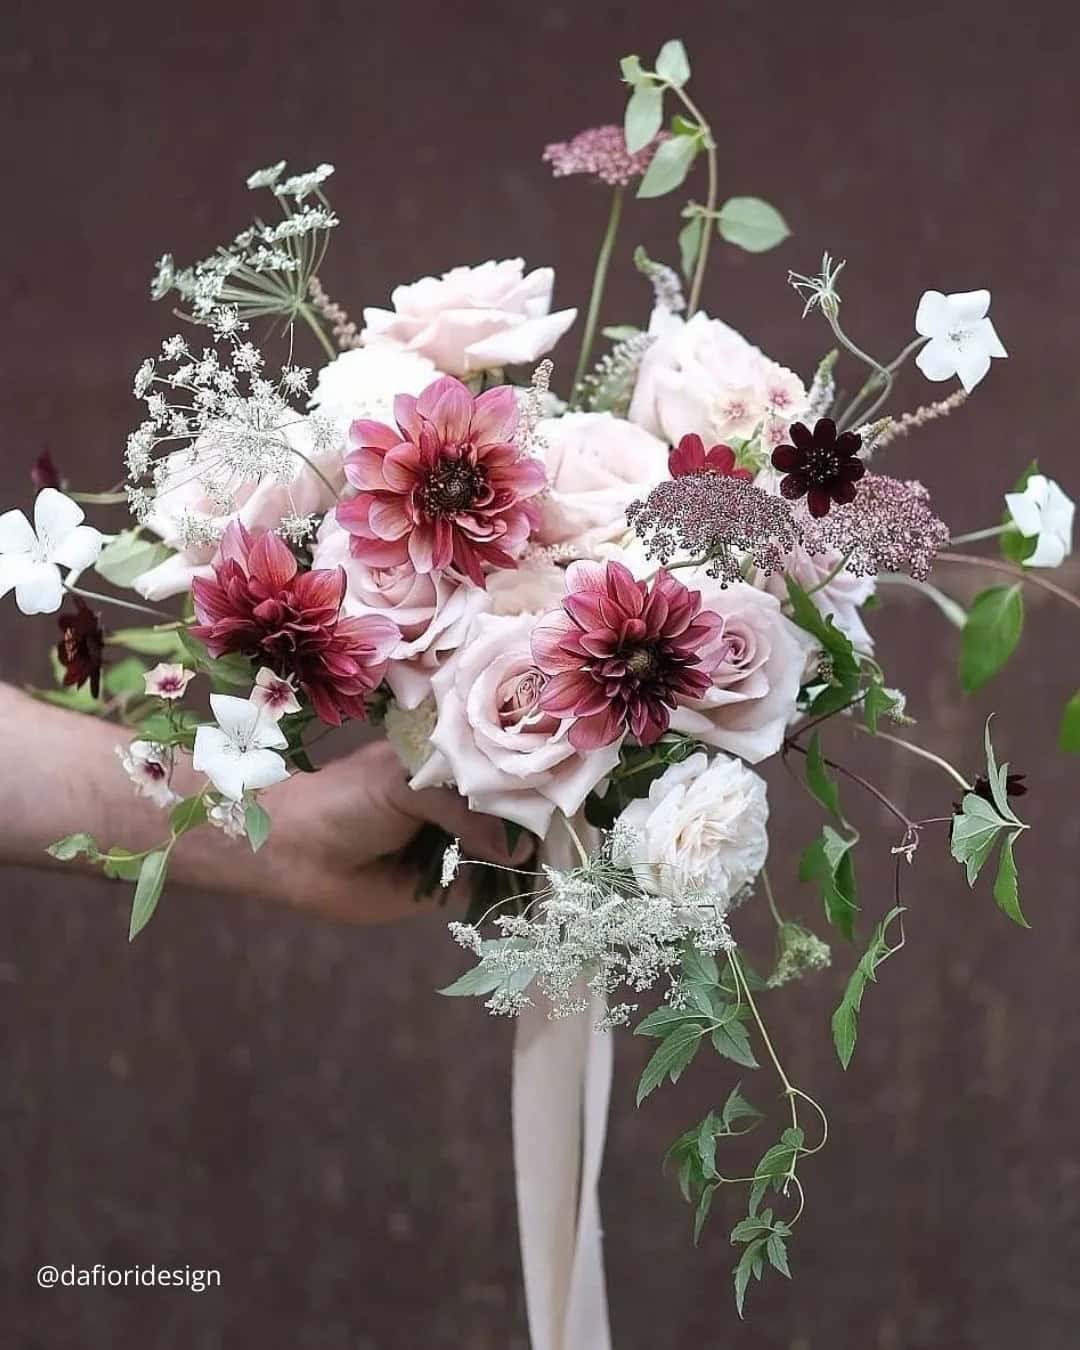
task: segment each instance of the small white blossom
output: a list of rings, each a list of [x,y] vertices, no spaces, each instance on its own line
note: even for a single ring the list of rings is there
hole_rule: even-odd
[[[458,873],[461,861],[461,855],[460,840],[455,838],[445,850],[442,861],[440,884],[443,888],[450,886]]]
[[[301,706],[296,696],[296,690],[290,680],[279,676],[269,668],[263,666],[257,673],[254,687],[250,695],[250,701],[261,709],[264,715],[277,723],[284,715],[300,711]]]
[[[288,196],[294,197],[298,202],[313,192],[334,173],[333,165],[324,163],[309,172],[293,176],[281,183],[276,183],[273,188],[275,195],[283,197]]]
[[[929,339],[916,356],[916,364],[930,381],[942,381],[958,375],[965,390],[970,393],[988,372],[992,358],[1005,358],[1007,354],[988,316],[991,292],[984,290],[946,295],[937,291],[926,291],[918,304],[915,320],[916,332]]]
[[[254,702],[228,695],[212,694],[209,701],[218,726],[200,725],[196,732],[192,763],[197,772],[204,773],[223,795],[234,800],[240,800],[246,791],[266,788],[288,778],[288,769],[284,759],[277,751],[287,746],[287,739],[275,722]]]
[[[276,183],[286,166],[286,160],[281,160],[275,164],[255,171],[249,175],[246,181],[246,186],[252,190],[271,187]]]
[[[1023,492],[1005,494],[1005,500],[1009,513],[1021,534],[1028,538],[1037,538],[1036,550],[1023,562],[1028,566],[1054,568],[1059,566],[1072,551],[1072,534],[1075,505],[1055,481],[1034,473],[1029,478]]]
[[[35,501],[33,527],[22,511],[10,510],[0,516],[0,598],[14,587],[16,604],[23,614],[55,613],[63,603],[64,589],[59,568],[66,567],[76,574],[91,565],[98,557],[104,542],[99,530],[83,524],[84,512],[78,504],[54,488],[44,488]]]
[[[229,838],[244,838],[246,834],[246,821],[244,805],[241,801],[226,799],[209,806],[207,813],[208,821],[213,826],[222,830]]]
[[[191,680],[195,678],[195,672],[186,669],[182,664],[161,662],[144,674],[145,694],[168,700],[178,700],[182,698]]]
[[[145,740],[134,740],[127,747],[117,746],[116,753],[124,770],[134,785],[138,794],[149,799],[164,810],[182,800],[170,785],[172,766],[172,751],[166,746]]]

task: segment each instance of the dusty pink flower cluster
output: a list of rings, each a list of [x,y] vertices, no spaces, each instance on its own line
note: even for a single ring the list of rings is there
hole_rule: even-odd
[[[627,149],[622,127],[607,125],[583,130],[567,142],[551,143],[544,148],[543,161],[551,164],[554,177],[582,174],[590,175],[609,186],[624,187],[645,173],[661,141],[668,138],[669,133],[663,132],[642,149],[632,154]]]

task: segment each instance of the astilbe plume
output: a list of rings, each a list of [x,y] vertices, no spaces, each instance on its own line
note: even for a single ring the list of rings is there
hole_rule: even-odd
[[[612,187],[625,187],[647,170],[662,140],[669,139],[670,133],[662,132],[639,151],[632,154],[628,151],[623,129],[615,124],[582,130],[569,141],[548,144],[543,153],[543,161],[550,164],[555,178],[585,173]]]
[[[681,551],[704,560],[707,573],[728,585],[742,579],[744,562],[769,576],[783,572],[788,554],[802,541],[802,530],[788,502],[742,479],[715,473],[696,473],[660,483],[643,499],[630,504],[627,519],[644,544],[648,555],[665,564]]]
[[[858,485],[854,498],[850,503],[835,509],[828,517],[814,525],[814,553],[834,549],[847,556],[847,569],[855,575],[874,575],[880,572],[903,572],[920,581],[928,576],[938,552],[948,544],[951,531],[932,509],[928,490],[918,480],[902,480],[883,475],[866,475]]]
[[[347,580],[343,568],[299,572],[297,561],[283,541],[271,532],[253,536],[240,522],[232,522],[224,532],[213,579],[196,578],[191,585],[198,623],[190,632],[203,640],[214,657],[236,651],[259,659],[278,675],[293,678],[308,696],[318,717],[335,726],[347,718],[364,718],[367,696],[381,683],[390,653],[401,638],[397,625],[380,616],[341,618],[340,608]]]
[[[722,621],[716,613],[701,609],[701,598],[663,570],[651,582],[637,581],[623,564],[578,561],[568,568],[563,609],[543,616],[533,632],[532,647],[535,664],[548,678],[539,702],[542,710],[572,721],[568,740],[581,751],[607,746],[629,731],[643,744],[653,743],[668,729],[671,711],[684,699],[699,697],[709,686],[711,671],[701,667],[701,650]]]

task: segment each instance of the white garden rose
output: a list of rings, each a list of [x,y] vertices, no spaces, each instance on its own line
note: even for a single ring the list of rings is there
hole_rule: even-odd
[[[699,311],[688,322],[669,314],[649,329],[657,335],[643,357],[628,415],[630,420],[673,445],[690,432],[701,436],[707,448],[735,437],[749,437],[763,423],[782,428],[806,409],[806,390],[798,376],[769,358],[728,325]]]
[[[399,393],[418,395],[441,374],[434,363],[423,355],[386,346],[348,350],[319,370],[309,407],[334,420],[343,436],[354,419],[363,418],[392,424],[394,420],[394,400]]]
[[[724,910],[743,888],[754,880],[766,861],[768,849],[766,784],[763,779],[736,759],[720,754],[710,757],[697,752],[680,763],[671,766],[651,784],[648,797],[635,800],[623,810],[616,824],[616,839],[622,841],[616,862],[631,866],[641,885],[649,892],[679,900],[705,893]]]
[[[437,278],[428,276],[394,289],[391,298],[393,310],[365,308],[362,338],[365,346],[388,346],[426,356],[447,374],[462,376],[509,365],[532,364],[552,348],[577,317],[575,309],[549,313],[555,273],[547,267],[525,274],[522,258],[457,267]]]

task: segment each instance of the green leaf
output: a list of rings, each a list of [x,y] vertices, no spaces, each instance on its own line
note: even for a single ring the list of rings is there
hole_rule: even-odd
[[[637,198],[653,198],[667,194],[682,184],[701,145],[700,137],[680,135],[661,142],[638,188]]]
[[[726,241],[753,253],[764,252],[778,245],[792,233],[783,217],[775,208],[760,198],[752,197],[732,197],[720,209],[716,224],[720,234]]]
[[[771,1266],[790,1280],[791,1274],[786,1251],[786,1243],[779,1233],[772,1231],[767,1239],[766,1250]]]
[[[200,793],[184,799],[175,805],[170,812],[170,825],[173,832],[178,836],[205,823],[207,819],[207,808],[204,796]]]
[[[645,1067],[637,1086],[636,1103],[638,1107],[666,1077],[674,1084],[696,1054],[702,1041],[701,1030],[696,1026],[687,1024],[676,1028],[662,1041]]]
[[[858,834],[846,838],[826,824],[820,837],[805,849],[800,859],[799,877],[802,882],[817,881],[820,887],[826,918],[849,940],[853,939],[855,919],[858,910],[857,890],[852,851],[858,840]]]
[[[816,639],[831,661],[834,681],[842,687],[850,686],[853,698],[859,680],[860,666],[850,639],[834,625],[831,615],[824,618],[807,592],[791,576],[786,575],[785,580],[793,621]]]
[[[130,587],[137,578],[170,556],[173,551],[158,541],[141,539],[137,530],[128,530],[120,533],[103,549],[94,565],[94,570],[113,585],[120,587]]]
[[[69,861],[85,854],[92,861],[96,861],[100,855],[100,851],[93,837],[87,833],[81,832],[67,835],[47,847],[46,852],[55,859],[62,861]]]
[[[688,220],[678,234],[678,245],[680,252],[680,264],[683,277],[688,280],[694,271],[700,250],[704,227],[704,219],[700,216],[694,216]]]
[[[174,627],[165,629],[145,628],[134,628],[115,630],[109,633],[106,638],[106,644],[122,646],[139,654],[163,657],[183,655],[183,649],[178,634],[179,630]]]
[[[819,734],[814,730],[807,748],[806,761],[806,774],[808,787],[814,796],[838,821],[842,820],[838,786],[828,774],[821,752]]]
[[[746,1246],[734,1271],[735,1300],[739,1317],[743,1318],[745,1297],[755,1262],[761,1250],[766,1244],[766,1239],[759,1239]]]
[[[1000,550],[1003,557],[1017,564],[1021,564],[1035,552],[1038,544],[1038,536],[1025,537],[1020,531],[1013,520],[1007,507],[1002,516],[1002,521],[1006,528],[999,538]],[[1020,475],[1012,490],[1016,493],[1023,493],[1032,475],[1039,472],[1038,459],[1033,459]]]
[[[137,693],[141,694],[145,692],[145,683],[144,678],[147,667],[138,657],[131,656],[106,669],[103,681],[104,686],[108,694],[115,696]]]
[[[671,39],[663,44],[656,61],[656,73],[663,79],[675,87],[681,87],[689,80],[691,72],[688,57],[683,43],[677,39]]]
[[[1008,586],[993,587],[980,593],[971,605],[961,636],[960,680],[965,692],[973,692],[986,683],[1001,670],[1017,647],[1023,627],[1024,611],[1022,587],[1019,582]]]
[[[660,130],[663,119],[663,89],[658,85],[639,83],[635,87],[627,104],[624,122],[624,135],[628,152],[634,154],[641,150],[651,142]]]
[[[689,940],[684,946],[681,964],[683,976],[687,981],[716,986],[719,982],[719,968],[713,955],[700,949]]]
[[[694,1245],[698,1244],[702,1230],[710,1212],[714,1193],[717,1188],[716,1183],[705,1187],[701,1192],[695,1214],[693,1235]]]
[[[120,846],[114,846],[101,858],[104,875],[111,879],[118,879],[131,882],[137,881],[143,860],[142,856]]]
[[[491,993],[499,987],[502,978],[501,973],[481,963],[466,972],[450,985],[438,990],[440,994],[448,997],[483,996]]]
[[[678,1009],[665,1005],[656,1009],[645,1017],[634,1030],[634,1035],[664,1037],[678,1026],[690,1023],[702,1028],[705,1026],[702,1014],[684,1009]]]
[[[191,635],[188,629],[182,628],[177,631],[178,642],[190,662],[197,670],[209,675],[212,681],[225,687],[237,687],[250,688],[253,682],[251,660],[238,654],[231,654],[218,658],[212,657],[203,643]]]
[[[895,946],[888,944],[887,929],[905,910],[898,906],[890,910],[876,926],[867,948],[848,980],[841,1002],[833,1014],[831,1024],[834,1044],[839,1060],[846,1071],[850,1063],[857,1037],[859,1012],[867,983],[876,979],[877,968],[902,945],[902,941]]]
[[[960,812],[953,817],[950,842],[952,857],[966,866],[969,887],[973,884],[993,849],[1000,831],[1009,827],[1011,820],[1004,820],[993,805],[974,793],[966,793],[962,800]]]
[[[994,899],[1003,912],[1018,925],[1027,928],[1031,927],[1021,911],[1019,899],[1018,876],[1014,856],[1014,844],[1021,831],[1017,830],[1008,836],[1001,849],[998,871],[993,890]]]
[[[738,1020],[731,1020],[714,1027],[711,1038],[714,1049],[718,1054],[744,1067],[751,1068],[759,1067],[752,1050],[747,1029]]]
[[[640,59],[637,55],[628,55],[620,60],[620,70],[622,78],[625,82],[635,85],[648,81],[651,77],[644,71]]]
[[[721,1120],[724,1127],[728,1130],[740,1119],[763,1119],[763,1114],[756,1108],[741,1094],[741,1085],[737,1085],[730,1093],[721,1112]]]
[[[253,852],[258,852],[268,839],[271,828],[271,818],[268,812],[255,800],[248,800],[245,805],[245,828],[250,845]]]
[[[880,717],[889,713],[897,706],[898,700],[895,693],[888,691],[880,680],[874,679],[867,685],[863,705],[863,712],[865,724],[872,733],[876,735]]]
[[[1080,753],[1080,691],[1076,692],[1066,705],[1059,730],[1059,748],[1063,751],[1069,753]]]
[[[129,929],[129,942],[133,940],[145,927],[155,911],[163,889],[169,863],[169,849],[153,851],[143,859],[138,875],[131,913]]]

